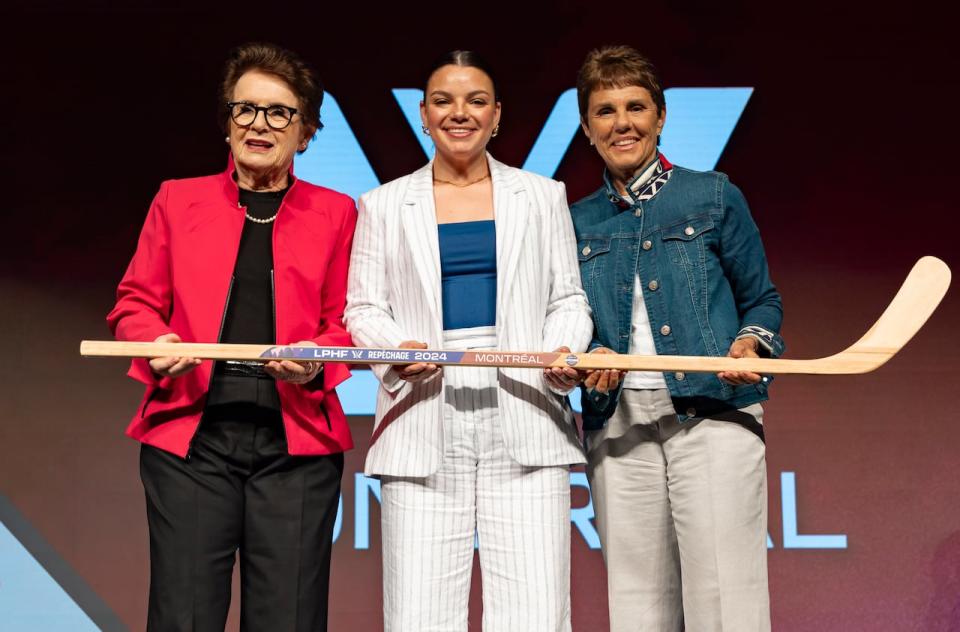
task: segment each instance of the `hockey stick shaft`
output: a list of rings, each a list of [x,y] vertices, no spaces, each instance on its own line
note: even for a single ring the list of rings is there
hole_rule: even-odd
[[[879,366],[877,354],[867,353],[812,360],[804,360],[657,355],[653,356],[575,353],[518,352],[493,350],[455,351],[446,350],[276,346],[233,344],[116,342],[112,341],[82,341],[81,355],[91,357],[124,357],[128,358],[189,357],[207,360],[268,361],[273,360],[318,361],[368,365],[373,364],[404,365],[423,362],[441,365],[525,368],[572,367],[583,370],[602,369],[697,372],[746,371],[773,374],[798,373],[802,374],[863,373]]]
[[[523,352],[492,350],[450,351],[446,350],[254,345],[240,344],[174,343],[87,341],[81,342],[81,355],[100,357],[190,357],[211,360],[267,361],[285,359],[300,361],[324,361],[354,364],[387,364],[400,365],[425,362],[443,365],[508,367],[523,368],[573,367],[586,370],[597,369],[685,372],[745,371],[770,374],[852,374],[872,371],[890,359],[923,325],[943,298],[949,285],[951,274],[945,263],[934,257],[924,257],[917,262],[893,300],[880,318],[858,342],[834,356],[807,360],[656,355],[652,356],[605,354]]]

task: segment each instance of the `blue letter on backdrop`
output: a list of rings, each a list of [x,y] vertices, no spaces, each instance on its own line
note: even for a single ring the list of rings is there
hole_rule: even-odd
[[[847,549],[847,538],[846,534],[830,535],[804,535],[798,534],[796,483],[794,472],[781,472],[781,495],[784,549]]]

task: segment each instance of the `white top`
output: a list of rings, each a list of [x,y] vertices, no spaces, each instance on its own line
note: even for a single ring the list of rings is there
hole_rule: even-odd
[[[643,287],[640,277],[636,275],[632,306],[631,331],[628,354],[657,355],[651,328],[643,297]],[[662,373],[650,371],[646,372],[631,371],[626,374],[623,382],[624,388],[635,389],[666,389],[667,385]],[[640,191],[654,176],[659,159],[659,153],[654,159],[628,186],[636,196]],[[630,199],[624,198],[629,203],[633,203]]]
[[[631,329],[629,348],[629,354],[657,355],[652,332],[643,296],[643,287],[638,274],[635,278],[634,294],[632,306]],[[662,372],[649,372],[628,371],[624,379],[624,388],[635,389],[663,389],[667,388]]]

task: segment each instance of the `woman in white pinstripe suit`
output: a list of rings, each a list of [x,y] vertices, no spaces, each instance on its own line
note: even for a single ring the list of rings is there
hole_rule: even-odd
[[[381,476],[384,577],[384,622],[387,632],[465,631],[475,530],[478,535],[484,599],[483,626],[486,632],[570,631],[569,565],[570,503],[568,465],[585,462],[565,394],[576,384],[576,371],[447,367],[417,364],[404,367],[374,366],[380,382],[374,433],[366,463],[366,474]],[[473,52],[456,51],[439,60],[429,78],[421,108],[424,132],[434,138],[436,158],[420,170],[362,195],[351,264],[345,323],[359,346],[462,349],[493,348],[525,350],[585,349],[593,332],[589,309],[580,284],[573,231],[563,184],[501,164],[486,154],[486,144],[499,131],[500,105],[490,73]]]

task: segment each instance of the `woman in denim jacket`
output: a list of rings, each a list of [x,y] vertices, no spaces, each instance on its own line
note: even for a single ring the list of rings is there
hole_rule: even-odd
[[[767,398],[768,378],[749,372],[705,374],[593,371],[584,379],[583,415],[590,483],[608,575],[611,630],[768,630],[770,626],[766,560],[767,497],[761,402]],[[582,281],[592,307],[595,329],[591,352],[745,357],[778,356],[782,351],[780,298],[771,281],[760,237],[741,192],[722,173],[694,171],[670,164],[656,149],[666,116],[662,85],[651,63],[630,47],[610,47],[590,52],[579,74],[577,86],[582,128],[606,164],[603,187],[571,207],[577,236]]]

